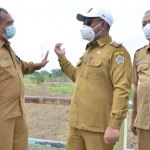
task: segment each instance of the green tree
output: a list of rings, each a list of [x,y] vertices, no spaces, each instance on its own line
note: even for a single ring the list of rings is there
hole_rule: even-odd
[[[40,75],[34,75],[30,76],[30,80],[35,84],[41,84],[39,83],[44,82],[44,77],[43,76],[39,74]]]
[[[52,77],[59,77],[63,76],[64,73],[63,72],[61,69],[52,69],[51,71]]]
[[[40,73],[40,75],[45,76],[50,76],[50,73],[49,72],[45,70],[41,70]]]

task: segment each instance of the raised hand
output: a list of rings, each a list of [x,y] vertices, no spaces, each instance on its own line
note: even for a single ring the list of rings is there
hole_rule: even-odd
[[[55,46],[54,50],[58,57],[62,55],[66,55],[64,54],[66,53],[64,47],[63,49],[59,48],[61,47],[63,43],[57,43]]]
[[[49,50],[48,50],[44,58],[41,62],[41,67],[43,67],[50,61],[48,60],[47,59],[49,54]]]

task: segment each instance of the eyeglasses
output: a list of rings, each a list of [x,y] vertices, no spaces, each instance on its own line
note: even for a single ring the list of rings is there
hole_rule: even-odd
[[[95,20],[91,21],[90,19],[85,19],[87,20],[83,21],[83,25],[85,25],[90,26],[92,22],[99,21],[104,21],[102,20]]]

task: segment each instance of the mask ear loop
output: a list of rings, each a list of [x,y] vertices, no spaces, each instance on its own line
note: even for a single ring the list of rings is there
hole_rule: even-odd
[[[102,25],[100,24],[104,21],[101,22],[93,28],[93,30],[99,26],[100,25]],[[100,32],[96,34],[95,37],[99,35],[102,31],[103,30],[99,31]]]
[[[103,21],[101,22],[93,28],[93,30],[99,26]]]

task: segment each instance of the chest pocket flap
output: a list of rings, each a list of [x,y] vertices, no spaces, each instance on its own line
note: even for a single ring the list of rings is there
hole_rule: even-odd
[[[96,60],[92,61],[92,59],[88,65],[90,66],[97,67],[101,65],[102,61],[103,60]]]
[[[142,64],[138,65],[137,69],[138,73],[140,71],[147,70],[149,65],[148,64],[147,62],[146,64]]]
[[[6,60],[4,61],[0,61],[0,66],[4,67],[8,67],[12,65],[11,61]]]

